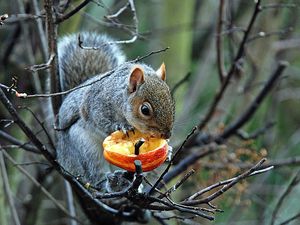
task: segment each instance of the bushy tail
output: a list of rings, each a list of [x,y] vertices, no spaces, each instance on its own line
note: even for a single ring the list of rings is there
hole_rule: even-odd
[[[116,44],[108,43],[114,41],[106,35],[101,35],[97,33],[88,32],[84,32],[80,34],[80,40],[82,41],[82,45],[88,47],[95,47],[100,48],[96,50],[92,49],[84,49],[80,47],[79,48],[78,37],[79,34],[74,34],[65,36],[59,40],[58,45],[58,54],[60,77],[60,82],[62,91],[64,91],[74,87],[80,84],[85,81],[89,78],[94,76],[108,71],[116,67],[121,64],[125,61],[125,57],[123,53]]]

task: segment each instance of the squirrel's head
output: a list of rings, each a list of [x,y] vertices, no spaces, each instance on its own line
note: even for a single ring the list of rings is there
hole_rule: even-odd
[[[166,83],[166,71],[164,62],[157,71],[155,71],[144,65],[134,65],[130,73],[128,80],[128,87],[127,91],[129,103],[126,108],[126,118],[132,126],[144,133],[149,133],[154,136],[167,139],[171,137],[171,132],[173,127],[175,111],[175,105],[168,86]]]

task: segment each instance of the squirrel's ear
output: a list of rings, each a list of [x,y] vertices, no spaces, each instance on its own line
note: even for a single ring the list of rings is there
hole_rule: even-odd
[[[144,84],[144,72],[142,68],[138,66],[135,66],[132,70],[132,71],[129,78],[129,92],[132,93],[136,91],[138,85],[142,84],[143,82]]]
[[[163,80],[164,81],[166,81],[166,70],[165,65],[163,62],[160,67],[156,72],[157,76]]]

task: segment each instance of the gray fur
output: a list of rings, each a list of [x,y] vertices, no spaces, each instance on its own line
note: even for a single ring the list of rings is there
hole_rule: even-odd
[[[94,185],[104,179],[103,173],[110,170],[110,167],[104,159],[102,155],[102,145],[103,139],[118,128],[125,130],[137,127],[145,132],[160,134],[170,133],[173,125],[174,117],[174,103],[166,83],[160,79],[152,68],[144,64],[139,64],[143,69],[145,76],[145,82],[133,94],[128,91],[129,76],[132,70],[136,65],[131,63],[124,63],[124,56],[116,46],[112,45],[104,45],[111,47],[106,47],[98,51],[89,50],[83,53],[76,44],[77,38],[75,34],[62,39],[58,46],[60,46],[59,55],[60,70],[62,74],[61,78],[63,91],[79,84],[84,80],[83,85],[91,83],[91,85],[76,90],[67,95],[64,100],[59,112],[59,127],[58,136],[57,159],[62,166],[74,175],[80,177],[83,182],[88,182]],[[149,121],[144,121],[133,114],[134,107],[133,103],[136,98],[141,98],[151,103],[154,109],[154,118]],[[94,33],[85,33],[83,36],[84,46],[98,46],[103,44],[103,41],[111,41],[106,37],[100,36]],[[108,70],[109,76],[101,79]],[[91,74],[99,74],[86,80]],[[87,65],[82,65],[84,61]]]

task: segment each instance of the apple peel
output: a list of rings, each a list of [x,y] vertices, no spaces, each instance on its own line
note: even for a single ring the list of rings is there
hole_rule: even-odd
[[[130,131],[127,135],[120,131],[114,132],[104,140],[103,145],[104,153],[104,157],[107,161],[116,166],[124,169],[128,171],[135,172],[134,160],[140,160],[142,164],[142,168],[144,172],[150,171],[156,168],[162,164],[166,160],[168,153],[168,145],[166,139],[154,138],[149,135],[144,134],[136,130],[134,132]],[[141,140],[141,138],[144,142],[140,147],[137,155],[136,153],[135,144]]]

